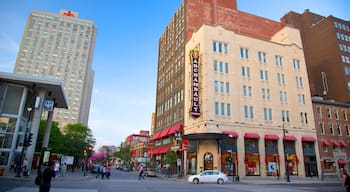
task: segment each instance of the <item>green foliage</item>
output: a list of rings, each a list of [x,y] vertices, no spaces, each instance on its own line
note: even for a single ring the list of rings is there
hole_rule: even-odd
[[[177,157],[175,152],[171,151],[168,151],[165,156],[166,156],[166,162],[168,165],[172,165],[177,161]]]
[[[130,146],[126,146],[124,147],[120,147],[120,150],[118,151],[113,153],[113,156],[117,157],[123,161],[126,162],[130,162],[131,160],[131,155]]]
[[[89,145],[94,147],[95,142],[92,136],[91,129],[84,125],[80,124],[68,124],[65,128],[65,135],[60,131],[58,122],[53,121],[51,126],[51,130],[49,143],[48,147],[51,148],[53,153],[61,154],[65,155],[74,156],[77,158],[82,159],[83,157],[83,152]],[[46,120],[41,120],[39,130],[37,143],[36,147],[36,151],[39,152],[42,146],[42,142],[47,122]]]

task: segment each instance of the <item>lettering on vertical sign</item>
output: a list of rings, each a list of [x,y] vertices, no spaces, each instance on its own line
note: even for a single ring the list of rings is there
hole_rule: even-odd
[[[199,50],[193,49],[191,50],[190,51],[190,60],[192,67],[192,99],[191,114],[194,118],[198,118],[200,116],[199,97],[199,69],[200,61]]]

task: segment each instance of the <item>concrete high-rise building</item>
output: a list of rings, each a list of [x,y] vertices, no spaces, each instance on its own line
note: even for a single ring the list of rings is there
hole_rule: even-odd
[[[182,160],[181,168],[172,170],[182,170],[191,174],[210,169],[218,169],[230,175],[271,177],[278,172],[283,176],[288,168],[288,173],[302,177],[320,175],[319,154],[307,73],[299,30],[274,21],[237,10],[237,3],[233,0],[184,0],[159,39],[159,49],[156,104],[156,118],[155,131],[152,136],[155,146],[153,154],[159,167],[167,165],[164,154],[170,151],[176,152],[178,158]]]
[[[301,14],[293,12],[290,12],[281,18],[282,22],[297,28],[300,30],[309,78],[311,91],[312,96],[321,96],[328,100],[334,100],[340,102],[350,102],[350,31],[350,22],[345,20],[340,19],[333,16],[329,16],[325,17],[311,12],[307,9]]]
[[[56,109],[52,120],[59,122],[61,126],[71,123],[78,123],[86,125],[88,124],[89,113],[94,76],[94,72],[92,68],[92,63],[96,34],[96,27],[92,21],[79,18],[77,12],[61,10],[59,14],[49,13],[35,10],[29,15],[13,73],[31,75],[37,77],[48,77],[62,80],[64,83],[65,92],[67,96],[69,104],[69,109]]]

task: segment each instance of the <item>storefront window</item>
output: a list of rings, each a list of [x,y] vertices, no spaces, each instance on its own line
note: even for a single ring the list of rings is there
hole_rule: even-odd
[[[251,176],[260,175],[260,161],[259,156],[258,139],[254,139],[248,138],[246,139],[245,140],[245,162],[246,174],[247,176]]]
[[[213,154],[209,152],[208,152],[204,154],[204,170],[213,170]]]
[[[266,170],[267,176],[276,176],[280,169],[279,158],[277,142],[277,140],[265,140],[265,158]]]

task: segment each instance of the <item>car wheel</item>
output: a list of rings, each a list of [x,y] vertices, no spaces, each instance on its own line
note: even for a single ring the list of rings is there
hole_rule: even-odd
[[[220,177],[217,181],[218,184],[223,184],[224,182],[225,181],[221,178]]]
[[[200,179],[197,178],[193,179],[193,183],[196,184],[200,183],[199,182],[199,180]]]

